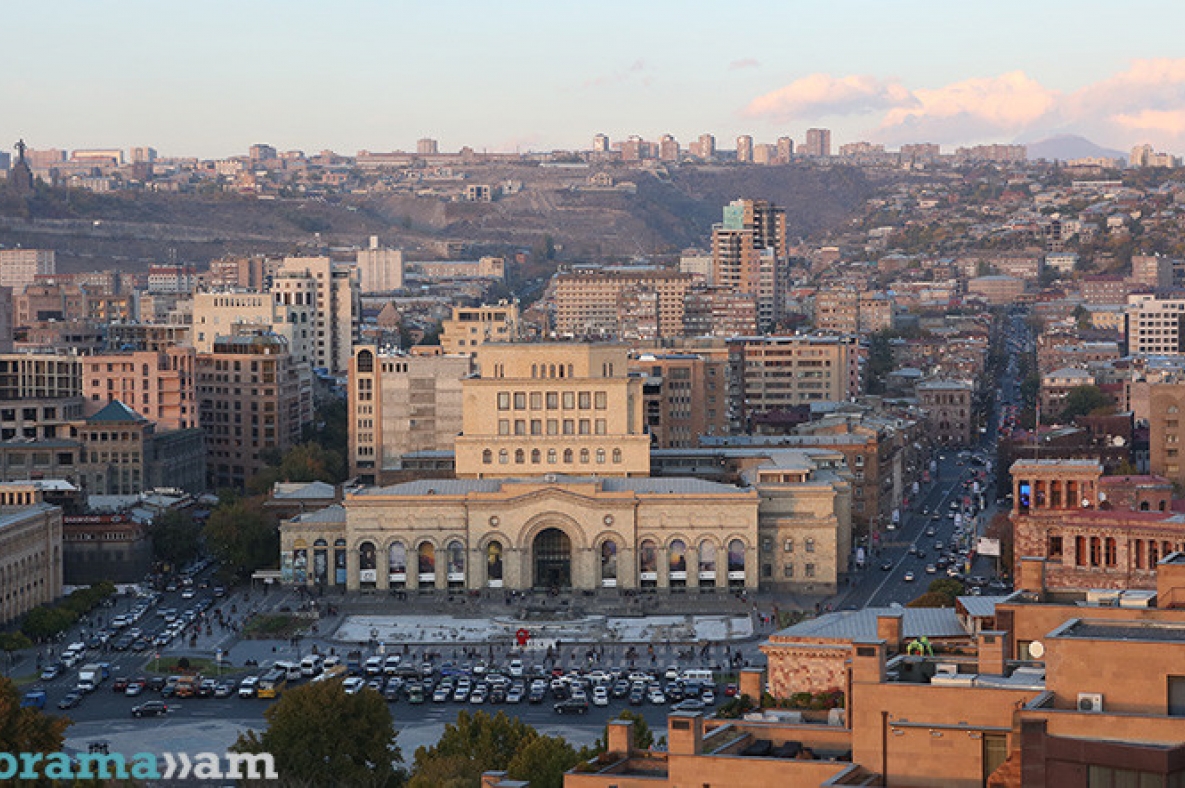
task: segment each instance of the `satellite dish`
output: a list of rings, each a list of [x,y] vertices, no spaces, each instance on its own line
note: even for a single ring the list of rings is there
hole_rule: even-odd
[[[1034,640],[1029,645],[1029,652],[1030,656],[1036,659],[1042,658],[1045,654],[1045,646],[1039,641]]]
[[[1090,506],[1090,500],[1087,498],[1083,498],[1082,501],[1082,507],[1085,508],[1089,508]]]

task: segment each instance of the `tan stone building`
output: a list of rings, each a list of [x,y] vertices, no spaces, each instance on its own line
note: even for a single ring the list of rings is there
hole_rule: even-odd
[[[963,447],[971,445],[976,422],[973,404],[973,387],[970,382],[951,380],[930,380],[918,384],[916,390],[920,405],[927,413],[927,420],[931,427],[933,440],[943,445],[953,447]]]
[[[0,483],[0,624],[7,624],[35,607],[61,597],[63,580],[62,563],[62,509],[44,502],[40,486],[35,482]]]
[[[642,376],[646,426],[655,448],[678,448],[696,446],[701,436],[727,436],[729,429],[730,403],[728,393],[728,364],[726,359],[687,353],[640,353],[631,356],[630,371]]]
[[[478,351],[479,376],[464,381],[463,430],[455,442],[457,477],[506,477],[550,473],[607,476],[648,476],[650,438],[644,429],[642,380],[628,376],[628,354],[623,346],[558,343],[522,345],[483,344]]]
[[[859,393],[859,349],[856,340],[842,337],[801,335],[797,336],[741,337],[729,341],[732,376],[736,388],[734,414],[739,421],[732,430],[738,433],[748,432],[747,419],[753,415],[809,403],[843,401]]]
[[[815,313],[815,328],[824,332],[836,334],[856,334],[860,327],[860,295],[856,290],[849,288],[827,288],[817,292],[814,299]]]
[[[385,484],[391,474],[401,470],[404,454],[428,451],[452,451],[457,437],[462,432],[462,384],[476,370],[473,359],[469,354],[419,355],[380,350],[373,346],[359,346],[355,351],[349,379],[350,474],[363,485]]]
[[[520,338],[519,310],[517,304],[503,302],[496,305],[484,305],[476,307],[453,307],[451,318],[442,321],[440,339],[442,349],[445,354],[474,353],[477,347],[487,342],[514,342]]]
[[[196,353],[192,347],[173,347],[159,352],[139,351],[99,354],[82,358],[83,390],[86,401],[86,415],[93,415],[117,398],[163,430],[186,429],[199,425],[195,380]]]
[[[283,338],[270,332],[249,336],[221,337],[215,341],[212,353],[198,353],[196,370],[200,425],[206,432],[210,488],[234,487],[240,488],[266,465],[265,450],[286,451],[298,442],[303,428],[313,417],[311,380],[307,366],[293,359]]]
[[[554,329],[560,337],[611,339],[622,336],[624,317],[629,317],[636,334],[640,322],[646,339],[682,336],[684,328],[684,298],[694,279],[691,274],[655,267],[640,266],[636,267],[615,267],[559,274],[554,278],[556,313]],[[649,304],[649,315],[643,313],[643,304]]]
[[[1185,447],[1185,432],[1182,428],[1182,420],[1185,415],[1185,383],[1149,383],[1148,388],[1149,416],[1149,455],[1151,472],[1175,482],[1185,485],[1185,461],[1181,452]]]

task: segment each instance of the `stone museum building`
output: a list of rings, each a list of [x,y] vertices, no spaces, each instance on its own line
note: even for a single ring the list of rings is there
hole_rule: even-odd
[[[463,380],[462,434],[456,438],[456,479],[423,479],[384,487],[363,487],[347,493],[342,503],[288,519],[281,525],[283,582],[365,589],[715,589],[767,587],[825,593],[835,590],[851,549],[851,486],[842,455],[830,450],[754,448],[737,485],[692,478],[650,477],[649,436],[644,429],[642,379],[628,373],[627,349],[618,345],[544,344],[486,344],[477,349],[479,372]]]

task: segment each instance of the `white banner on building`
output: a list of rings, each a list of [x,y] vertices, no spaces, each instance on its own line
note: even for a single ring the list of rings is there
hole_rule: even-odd
[[[977,546],[976,550],[979,555],[990,556],[1000,557],[1001,553],[1001,549],[1000,540],[984,537],[980,537],[977,542]]]
[[[377,569],[363,569],[359,571],[359,582],[364,583],[377,583]]]

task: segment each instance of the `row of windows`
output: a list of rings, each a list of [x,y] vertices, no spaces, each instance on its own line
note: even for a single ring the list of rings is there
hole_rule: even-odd
[[[562,435],[569,435],[603,435],[607,434],[607,423],[605,419],[597,419],[593,420],[585,419],[576,420],[572,419],[563,419],[562,424]],[[543,420],[535,419],[528,421],[519,419],[513,421],[513,434],[518,436],[531,435],[543,435]],[[561,421],[556,419],[547,419],[546,424],[546,434],[553,436],[561,434]],[[511,420],[501,418],[498,423],[498,434],[503,436],[512,434]]]
[[[621,464],[623,455],[621,449],[613,449],[611,455],[607,455],[606,450],[602,448],[595,449],[595,455],[587,448],[579,450],[579,463],[589,465],[591,457],[595,456],[595,464],[606,464],[606,456],[611,456],[613,464]],[[526,464],[527,454],[524,449],[518,449],[513,452],[514,463],[519,465]],[[541,449],[531,449],[530,456],[530,464],[541,464],[543,456]],[[508,449],[503,449],[498,452],[498,464],[510,464],[511,454]],[[576,455],[572,449],[564,449],[562,455],[562,462],[569,465],[573,463]],[[557,449],[548,449],[546,455],[548,464],[557,464],[560,455]],[[490,465],[494,463],[494,452],[487,448],[482,455],[483,464]]]
[[[521,410],[528,409],[528,402],[531,410],[542,410],[546,402],[546,409],[553,410],[560,409],[561,401],[563,409],[580,409],[585,410],[593,408],[603,410],[607,408],[607,393],[602,391],[594,392],[533,392],[529,394],[525,392],[499,392],[497,396],[498,410],[505,410]]]

